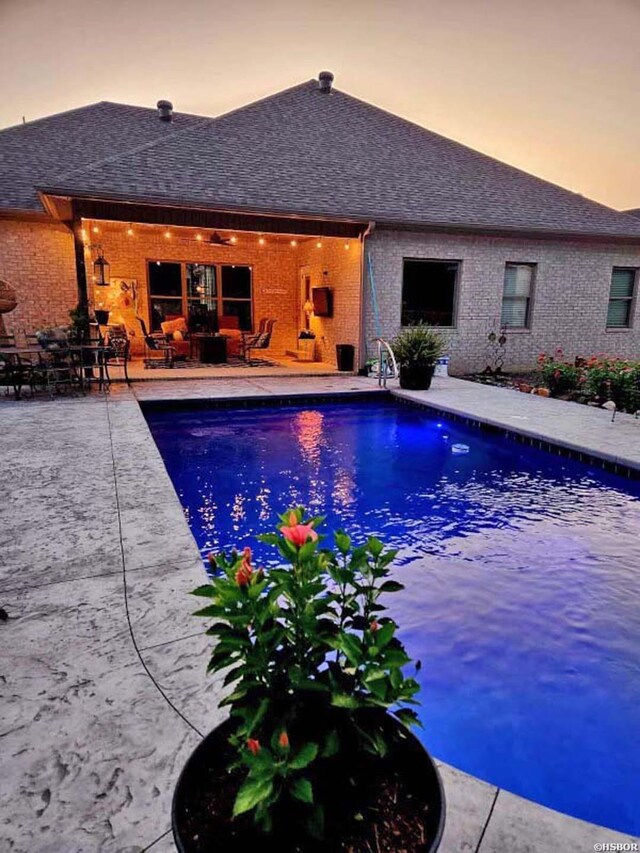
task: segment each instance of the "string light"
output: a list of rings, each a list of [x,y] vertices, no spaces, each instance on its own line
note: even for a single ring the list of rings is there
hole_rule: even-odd
[[[266,242],[264,237],[260,237],[258,241],[259,245],[264,246]]]
[[[93,233],[98,234],[100,231],[99,227],[94,225],[92,229]]]
[[[198,241],[202,241],[202,235],[199,233],[198,232],[195,236],[195,239]]]
[[[319,239],[316,244],[316,248],[320,249],[321,247],[322,249],[322,243]]]
[[[134,232],[132,227],[130,223],[129,226],[127,230],[127,235],[130,236],[134,236]]]
[[[350,249],[350,245],[348,241],[347,243],[344,244],[344,248],[345,250],[349,250]]]
[[[164,233],[165,238],[169,239],[171,236],[171,234],[169,230],[166,230]]]
[[[297,245],[297,241],[294,239],[290,241],[290,245],[293,247],[296,247]]]
[[[235,235],[230,237],[230,241],[233,245],[234,244],[237,242],[237,238]]]

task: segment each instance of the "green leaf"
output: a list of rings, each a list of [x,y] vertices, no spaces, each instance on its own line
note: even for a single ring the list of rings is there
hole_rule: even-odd
[[[358,666],[363,661],[361,641],[353,634],[342,633],[333,641],[339,650],[343,652],[347,658],[354,666]]]
[[[194,589],[191,594],[198,596],[207,597],[211,598],[216,596],[216,590],[212,584],[205,584]]]
[[[273,782],[271,778],[257,779],[248,778],[243,784],[239,790],[236,798],[233,810],[233,816],[235,817],[253,809],[256,805],[270,796],[273,790]]]
[[[384,546],[382,542],[376,537],[369,537],[367,543],[367,549],[371,555],[375,558],[379,557],[383,550]]]
[[[386,647],[393,637],[395,630],[395,624],[391,622],[386,622],[375,632],[375,644],[380,648]]]
[[[336,546],[341,553],[345,555],[349,552],[351,545],[351,539],[344,531],[340,530],[335,533],[335,542]]]
[[[318,744],[310,742],[303,745],[302,747],[298,752],[288,763],[289,768],[295,770],[302,769],[310,764],[316,757],[318,753]]]
[[[292,796],[302,802],[310,804],[313,803],[313,790],[310,781],[305,778],[299,778],[292,782],[290,789]]]
[[[394,711],[395,716],[406,726],[416,726],[422,727],[422,723],[420,721],[416,712],[410,709],[402,708]]]
[[[380,586],[378,591],[383,593],[396,592],[405,589],[404,585],[396,581],[391,580],[387,580]]]
[[[348,694],[340,693],[333,693],[331,699],[331,704],[336,707],[351,709],[359,708],[361,705],[360,701],[355,697]]]
[[[337,732],[334,728],[327,736],[322,751],[322,757],[328,758],[338,753],[340,746],[340,740]]]

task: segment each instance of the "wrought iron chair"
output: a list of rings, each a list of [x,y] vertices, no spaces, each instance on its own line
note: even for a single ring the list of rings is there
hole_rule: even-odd
[[[125,325],[114,326],[108,327],[107,341],[108,349],[105,356],[105,362],[107,371],[110,365],[122,366],[126,383],[130,384],[128,372],[128,363],[130,359],[130,341]]]
[[[141,317],[137,317],[141,327],[144,339],[145,349],[144,365],[146,369],[153,368],[173,368],[175,359],[175,348],[168,342],[165,333],[149,333],[147,329],[144,321]]]
[[[260,321],[257,333],[243,333],[241,341],[241,352],[243,357],[248,365],[252,365],[252,361],[251,354],[253,350],[265,349],[269,347],[273,330],[276,320],[264,318]]]

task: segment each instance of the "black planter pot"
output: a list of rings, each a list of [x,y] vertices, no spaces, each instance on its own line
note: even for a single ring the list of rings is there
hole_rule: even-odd
[[[178,779],[172,802],[172,828],[175,845],[180,853],[243,853],[247,850],[270,849],[285,850],[281,837],[266,836],[249,823],[239,832],[233,833],[229,831],[230,822],[220,823],[218,832],[213,833],[210,825],[204,833],[188,817],[202,811],[203,793],[211,778],[220,779],[219,792],[225,788],[224,771],[234,753],[230,751],[228,740],[232,730],[231,720],[227,720],[207,735],[189,757]],[[411,786],[412,796],[426,805],[432,818],[421,853],[435,853],[439,847],[444,829],[446,812],[444,791],[437,767],[420,741],[391,715],[380,712],[390,733],[402,732],[403,736],[394,741],[393,765],[400,768],[402,776]],[[327,849],[323,842],[309,845],[309,853],[324,853]],[[191,822],[190,832],[184,828]],[[339,774],[341,765],[336,765]]]
[[[107,325],[108,323],[110,311],[106,310],[96,309],[94,313],[97,321],[99,325]]]
[[[400,369],[400,387],[409,390],[427,390],[430,388],[435,369],[435,365],[424,366],[420,365],[416,366],[402,366]]]

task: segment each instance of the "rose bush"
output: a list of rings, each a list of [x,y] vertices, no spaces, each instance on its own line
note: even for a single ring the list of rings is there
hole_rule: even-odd
[[[610,400],[616,403],[617,408],[629,412],[636,412],[640,407],[640,362],[621,359],[602,354],[592,356],[588,358],[578,357],[573,362],[565,360],[562,350],[558,348],[552,356],[542,352],[538,358],[538,371],[542,382],[551,392],[553,396],[572,396],[584,401],[589,400],[602,403]]]
[[[323,518],[309,518],[301,507],[285,512],[275,532],[257,538],[278,551],[283,564],[275,568],[254,568],[250,549],[209,558],[215,575],[194,593],[209,600],[197,615],[214,620],[207,633],[216,639],[208,671],[226,671],[224,682],[231,691],[220,704],[229,707],[235,730],[231,740],[236,756],[231,769],[243,773],[233,811],[235,818],[249,812],[264,831],[270,831],[279,819],[298,820],[311,835],[322,838],[326,789],[322,787],[323,767],[342,756],[368,754],[374,762],[385,757],[390,747],[388,729],[380,724],[380,714],[371,710],[391,709],[404,725],[416,725],[417,681],[404,673],[411,661],[397,635],[397,625],[386,613],[384,596],[402,589],[402,585],[388,577],[395,554],[374,537],[356,547],[345,532],[335,533],[334,548],[322,547],[324,537],[317,534]]]

